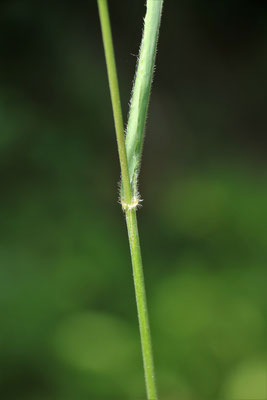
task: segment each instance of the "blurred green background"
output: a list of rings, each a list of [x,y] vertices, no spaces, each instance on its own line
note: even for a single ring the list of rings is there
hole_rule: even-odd
[[[119,166],[96,1],[43,2],[10,0],[1,2],[0,46],[1,50],[0,75],[1,170],[0,319],[0,398],[4,400],[143,400],[145,395],[135,302],[125,223],[118,202]],[[190,0],[173,2],[166,0],[160,36],[156,72],[149,113],[140,186],[143,203],[139,216],[145,273],[159,389],[162,400],[250,399],[267,399],[266,335],[267,321],[266,270],[267,248],[266,78],[267,62],[267,6],[260,2],[223,1],[219,2]],[[144,1],[113,1],[110,5],[125,121],[141,35]]]

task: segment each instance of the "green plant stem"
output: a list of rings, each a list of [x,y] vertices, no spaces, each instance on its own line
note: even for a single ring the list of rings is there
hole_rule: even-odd
[[[138,315],[140,333],[144,368],[146,385],[147,397],[150,400],[158,400],[157,394],[152,347],[147,306],[142,261],[139,237],[136,213],[135,209],[129,209],[125,211],[129,239],[133,271],[135,291]]]
[[[132,204],[132,196],[124,137],[122,113],[121,108],[117,75],[109,16],[108,9],[107,0],[98,0],[98,6],[104,46],[112,103],[119,154],[121,168],[122,182],[124,189],[124,194],[126,205],[125,211],[130,247],[136,298],[142,351],[147,395],[148,400],[157,400],[157,393],[150,333],[148,314],[146,302],[146,297],[142,261],[136,213],[136,209],[130,207]]]
[[[107,0],[98,0],[98,7],[100,19],[105,54],[108,76],[114,118],[118,150],[121,170],[121,174],[125,197],[125,201],[130,205],[132,197],[127,158],[124,135],[124,129],[121,105],[118,82],[115,59],[109,14]]]

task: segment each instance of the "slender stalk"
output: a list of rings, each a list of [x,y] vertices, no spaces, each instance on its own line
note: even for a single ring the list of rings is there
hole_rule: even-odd
[[[145,289],[141,252],[136,214],[136,197],[132,192],[124,137],[123,126],[123,122],[115,60],[107,1],[108,0],[98,0],[98,6],[104,46],[112,103],[119,154],[121,169],[123,192],[123,199],[121,199],[126,218],[131,254],[135,290],[142,350],[146,386],[147,396],[148,400],[157,400],[156,382],[155,378],[153,356],[151,341]],[[155,0],[155,4],[159,1],[162,4],[162,0]]]
[[[132,196],[126,152],[124,134],[124,129],[121,105],[118,82],[115,59],[109,14],[107,0],[98,0],[98,7],[102,32],[104,47],[109,83],[115,126],[118,149],[121,171],[122,180],[124,188],[126,202],[130,205]]]
[[[125,211],[131,254],[132,263],[134,280],[135,292],[137,307],[142,350],[144,368],[146,385],[147,397],[150,400],[158,400],[157,394],[156,381],[154,367],[153,355],[149,323],[144,280],[143,269],[139,237],[136,213],[136,209],[129,209]]]

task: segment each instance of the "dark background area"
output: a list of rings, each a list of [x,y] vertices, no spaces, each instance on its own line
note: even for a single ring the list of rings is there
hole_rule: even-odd
[[[118,200],[119,167],[109,92],[96,1],[41,2],[8,0],[0,3],[0,118],[1,212],[0,271],[0,398],[4,400],[68,400],[97,399],[136,400],[145,398],[145,394],[133,284],[125,224]],[[252,399],[267,399],[266,334],[267,323],[266,270],[267,248],[266,81],[267,61],[267,7],[265,2],[220,1],[165,1],[152,94],[149,112],[140,185],[143,206],[138,213],[159,391],[161,400]],[[110,8],[125,123],[145,11],[144,1],[112,1]]]

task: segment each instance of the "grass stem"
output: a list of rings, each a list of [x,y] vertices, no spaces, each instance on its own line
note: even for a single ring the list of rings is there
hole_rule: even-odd
[[[100,19],[106,61],[108,76],[111,97],[115,126],[118,149],[121,171],[122,182],[124,187],[125,197],[126,202],[130,205],[132,196],[127,159],[124,134],[124,129],[121,105],[118,81],[112,36],[109,14],[107,0],[98,0],[98,7]]]
[[[137,307],[142,350],[144,369],[146,386],[147,396],[148,400],[158,400],[157,394],[156,381],[154,367],[153,355],[150,331],[146,297],[143,268],[137,221],[136,212],[135,208],[125,211],[130,246],[132,263],[134,280],[135,292]]]
[[[150,332],[145,289],[142,260],[137,221],[136,214],[135,197],[132,191],[129,173],[128,162],[126,152],[121,106],[114,52],[107,0],[98,0],[98,6],[104,46],[105,55],[111,96],[118,148],[120,162],[124,201],[125,203],[123,207],[125,212],[130,247],[136,299],[140,333],[143,359],[147,397],[148,400],[158,400],[157,392]],[[160,2],[162,0],[156,0],[155,3]]]

